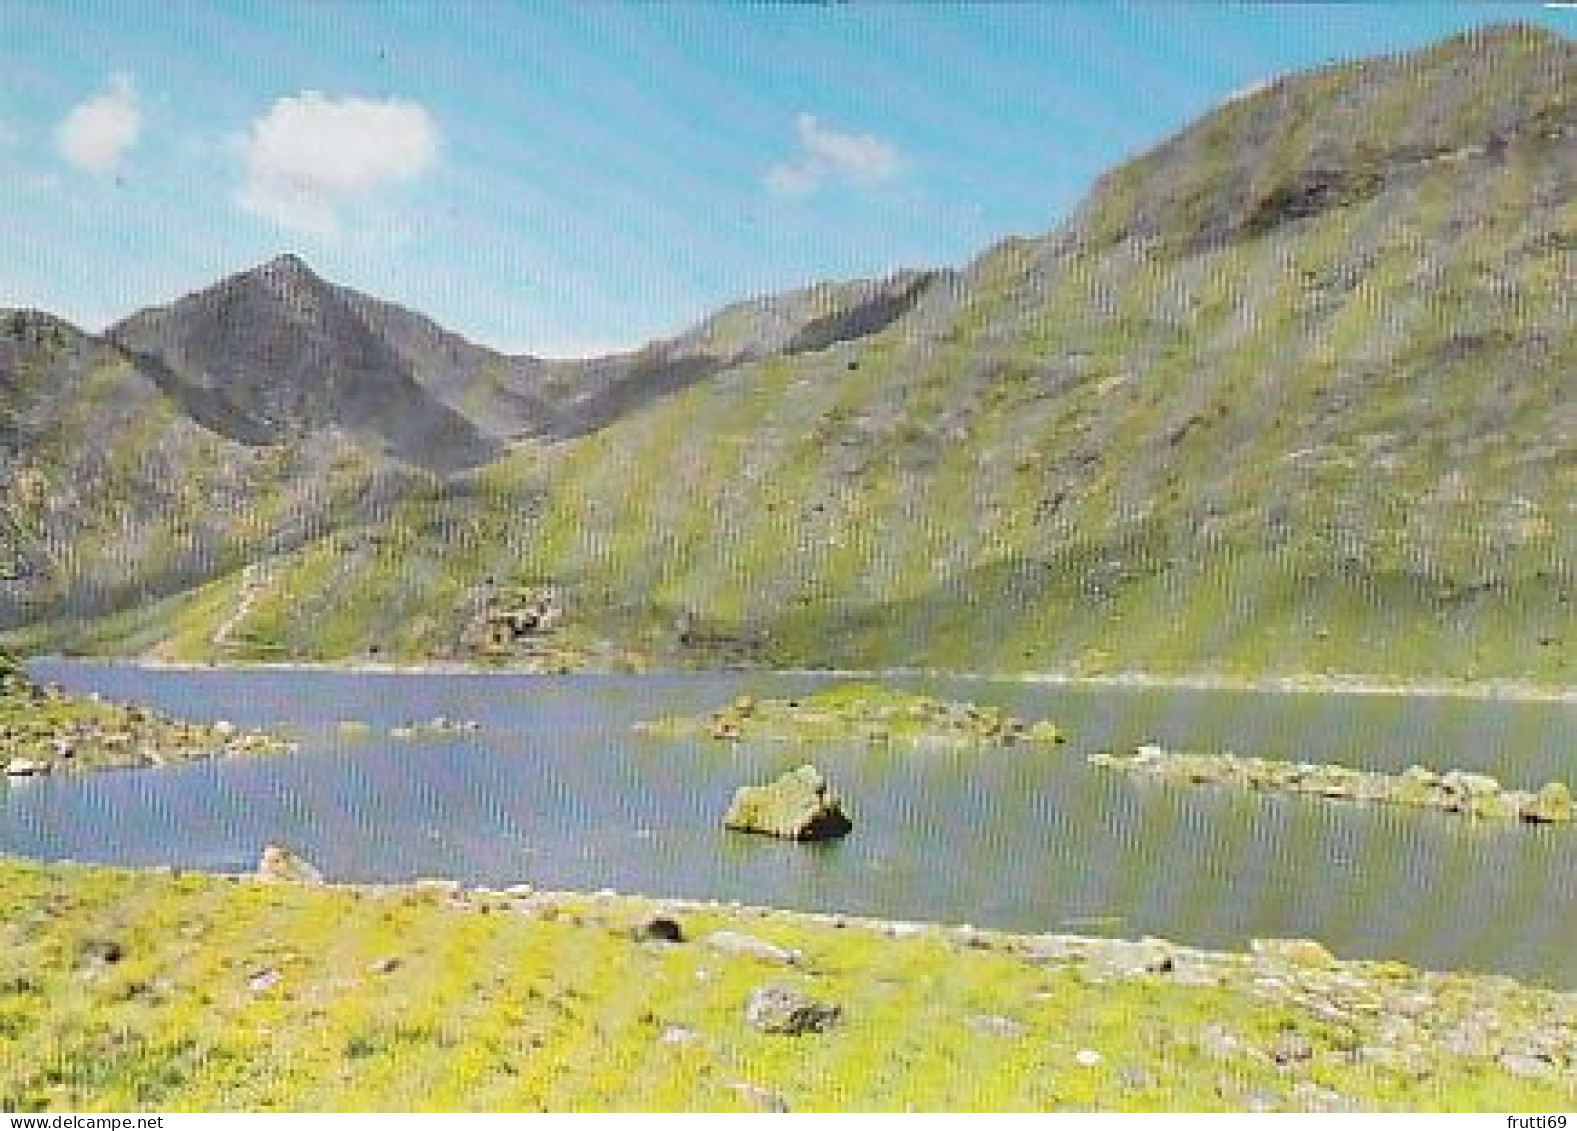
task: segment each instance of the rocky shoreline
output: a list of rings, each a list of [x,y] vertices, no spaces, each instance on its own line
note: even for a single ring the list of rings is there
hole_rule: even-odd
[[[167,765],[204,758],[283,753],[296,749],[293,744],[268,734],[245,731],[226,720],[204,723],[177,720],[150,708],[107,701],[95,696],[70,696],[56,686],[33,682],[15,662],[0,656],[0,782],[67,773]]]
[[[1143,777],[1256,790],[1277,791],[1336,800],[1362,801],[1435,810],[1475,818],[1510,819],[1532,824],[1567,824],[1577,819],[1570,786],[1554,780],[1535,791],[1507,789],[1490,776],[1458,770],[1440,772],[1416,765],[1396,775],[1331,764],[1295,763],[1221,753],[1180,752],[1146,744],[1129,753],[1095,752],[1087,757],[1092,764]]]

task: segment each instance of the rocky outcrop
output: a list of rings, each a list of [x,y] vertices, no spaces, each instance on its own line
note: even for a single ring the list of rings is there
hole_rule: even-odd
[[[0,763],[6,777],[16,778],[101,769],[153,766],[215,756],[269,753],[292,749],[292,745],[268,734],[247,732],[224,719],[211,724],[180,721],[148,708],[104,700],[96,696],[69,695],[56,686],[35,683],[15,661],[0,654]]]
[[[1416,765],[1396,775],[1327,764],[1295,763],[1232,755],[1177,752],[1146,744],[1129,753],[1097,752],[1089,756],[1090,763],[1140,775],[1203,784],[1218,784],[1258,790],[1273,790],[1340,800],[1367,801],[1438,810],[1478,818],[1518,819],[1530,823],[1564,823],[1576,820],[1569,786],[1561,782],[1550,782],[1536,792],[1506,789],[1491,776],[1458,770],[1441,773]]]
[[[814,766],[804,765],[765,785],[741,787],[735,794],[724,820],[726,828],[802,841],[836,839],[852,831],[852,823],[821,773]]]

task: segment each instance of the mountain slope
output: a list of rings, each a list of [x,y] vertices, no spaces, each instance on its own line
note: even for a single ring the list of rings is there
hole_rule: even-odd
[[[427,391],[408,355],[393,347],[388,333],[378,333],[345,292],[322,281],[297,258],[287,255],[163,308],[142,312],[112,327],[106,337],[136,357],[193,418],[217,433],[255,447],[297,440],[317,430],[340,429],[410,463],[442,471],[479,464],[498,452],[466,418]],[[454,350],[423,374],[429,381],[455,383],[449,372],[480,364]],[[398,322],[385,316],[384,326]]]
[[[1572,683],[1577,536],[1577,349],[1571,337],[1577,148],[1573,44],[1550,34],[1511,27],[1452,40],[1411,56],[1324,68],[1236,100],[1104,178],[1067,225],[1041,238],[1006,241],[958,273],[920,274],[741,305],[680,338],[622,358],[512,370],[544,416],[488,463],[405,489],[377,514],[362,508],[279,553],[247,606],[236,654],[460,656],[547,665],[917,664],[972,668],[1394,674]],[[29,640],[105,648],[197,639],[235,606],[196,599],[136,622],[40,621]],[[563,605],[560,629],[498,641],[488,618],[546,585]]]

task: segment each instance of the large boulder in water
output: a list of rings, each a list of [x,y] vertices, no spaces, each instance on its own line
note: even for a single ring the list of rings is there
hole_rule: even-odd
[[[803,765],[767,785],[742,787],[736,791],[724,821],[727,828],[803,841],[832,839],[846,835],[852,828],[852,823],[821,773],[813,765]]]

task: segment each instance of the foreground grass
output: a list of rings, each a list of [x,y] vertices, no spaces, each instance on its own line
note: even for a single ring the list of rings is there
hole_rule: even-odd
[[[0,861],[0,1109],[739,1109],[786,1105],[793,1109],[1335,1109],[1560,1110],[1577,1099],[1577,999],[1495,978],[1420,973],[1394,964],[1327,964],[1316,947],[1292,947],[1251,958],[1094,940],[1013,937],[965,929],[907,928],[773,912],[669,906],[686,937],[680,944],[645,940],[637,928],[658,905],[623,897],[471,892],[436,883],[383,890],[298,886],[204,876]],[[842,1022],[827,1032],[789,1037],[755,1031],[743,1018],[749,991],[768,982],[787,983],[844,1008]],[[718,950],[705,936],[724,927],[800,952],[795,963]]]

